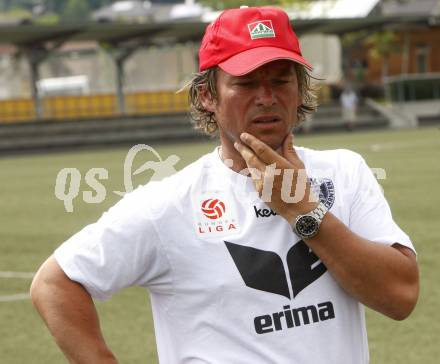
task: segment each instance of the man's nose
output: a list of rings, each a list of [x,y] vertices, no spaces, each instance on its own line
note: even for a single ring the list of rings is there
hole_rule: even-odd
[[[257,105],[266,107],[269,106],[273,106],[276,102],[276,96],[273,87],[270,83],[263,83],[258,86],[256,100]]]

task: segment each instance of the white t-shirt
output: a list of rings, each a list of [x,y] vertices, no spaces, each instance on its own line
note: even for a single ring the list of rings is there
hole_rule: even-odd
[[[314,254],[294,233],[285,219],[273,213],[263,201],[257,197],[251,179],[235,172],[223,164],[216,150],[161,182],[151,182],[127,195],[93,224],[86,227],[55,250],[55,258],[70,279],[80,282],[96,299],[106,299],[122,288],[134,285],[146,287],[150,292],[160,364],[206,363],[215,364],[268,364],[368,364],[368,348],[363,306],[346,294]],[[410,239],[393,221],[389,207],[372,173],[360,156],[347,150],[319,151],[297,148],[315,190],[331,212],[356,233],[370,240],[389,245],[398,242],[413,249]]]
[[[342,106],[344,109],[355,110],[357,106],[358,100],[358,99],[355,92],[353,91],[345,91],[341,94],[340,98]]]

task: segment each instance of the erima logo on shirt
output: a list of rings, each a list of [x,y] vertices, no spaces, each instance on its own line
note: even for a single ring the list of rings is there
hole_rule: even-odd
[[[315,305],[310,305],[306,307],[291,308],[290,305],[283,306],[283,310],[279,312],[275,312],[271,314],[254,317],[254,323],[255,329],[258,334],[263,334],[275,331],[279,331],[285,328],[292,328],[328,320],[336,318],[332,302],[328,301]]]
[[[291,298],[288,283],[290,278],[293,298],[297,296],[300,292],[321,277],[327,270],[325,266],[301,239],[287,252],[287,264],[289,272],[285,272],[283,262],[280,256],[274,252],[262,250],[225,241],[226,246],[246,286],[258,290]],[[282,311],[255,317],[254,322],[255,331],[258,335],[319,322],[335,318],[335,314],[332,302],[329,301],[303,307],[291,308],[290,305],[285,305]]]
[[[285,271],[282,258],[274,252],[262,250],[247,246],[240,245],[225,241],[226,246],[246,286],[258,290],[274,294],[281,295],[289,299],[296,297],[299,293],[323,275],[328,270],[325,266],[302,240],[298,242],[288,251],[286,259],[289,272]],[[289,289],[288,280],[290,280],[292,291],[292,297]]]
[[[274,29],[271,20],[262,20],[260,21],[259,21],[248,24],[248,27],[250,34],[252,40],[263,38],[271,38],[276,37]]]

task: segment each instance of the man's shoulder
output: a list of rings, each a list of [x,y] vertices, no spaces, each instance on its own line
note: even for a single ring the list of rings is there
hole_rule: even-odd
[[[312,149],[304,147],[294,147],[302,160],[306,164],[322,163],[338,165],[342,164],[347,165],[347,164],[354,165],[360,163],[364,158],[358,153],[348,149],[336,149],[320,150]]]
[[[180,198],[200,179],[207,167],[209,167],[210,162],[211,152],[202,156],[197,160],[189,164],[177,172],[158,181],[156,180],[151,181],[143,185],[138,188],[140,194],[148,196],[149,200],[160,200],[162,204],[168,201]]]
[[[174,174],[167,177],[160,181],[161,184],[167,187],[184,187],[188,188],[197,181],[204,172],[210,165],[211,153],[207,153],[195,161],[187,165],[183,168]]]

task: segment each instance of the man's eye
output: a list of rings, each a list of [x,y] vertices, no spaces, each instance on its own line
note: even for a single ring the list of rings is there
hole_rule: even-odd
[[[286,79],[276,79],[272,82],[276,85],[282,85],[286,84],[290,82],[290,80]]]
[[[253,87],[256,83],[253,81],[240,81],[242,82],[238,82],[237,85],[243,87]]]

